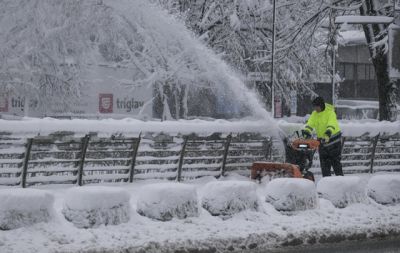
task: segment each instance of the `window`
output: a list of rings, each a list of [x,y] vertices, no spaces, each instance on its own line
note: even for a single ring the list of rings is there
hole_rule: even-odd
[[[376,80],[375,70],[373,65],[371,65],[373,64],[369,65],[369,80]]]
[[[368,72],[368,70],[366,73],[366,69],[367,65],[363,64],[358,64],[357,67],[357,74],[358,80],[365,80],[369,79]]]
[[[340,77],[343,78],[344,78],[344,70],[345,68],[343,63],[339,63],[337,67],[337,71]]]
[[[354,80],[354,65],[352,64],[345,64],[345,79],[348,80]]]

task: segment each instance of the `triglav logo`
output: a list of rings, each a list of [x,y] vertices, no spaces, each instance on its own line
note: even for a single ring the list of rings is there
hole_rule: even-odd
[[[99,112],[102,113],[113,113],[113,94],[99,94]]]
[[[0,94],[0,112],[8,112],[8,96],[5,94]]]
[[[126,111],[127,112],[131,112],[140,108],[144,106],[145,102],[143,101],[135,101],[135,99],[133,98],[127,98],[121,99],[117,98],[116,103],[117,105],[117,109],[122,109]]]

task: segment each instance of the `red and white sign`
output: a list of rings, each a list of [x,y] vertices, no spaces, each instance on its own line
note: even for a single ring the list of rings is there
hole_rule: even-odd
[[[102,113],[113,113],[113,94],[99,94],[99,112]]]
[[[8,96],[5,94],[0,94],[0,112],[8,112]]]

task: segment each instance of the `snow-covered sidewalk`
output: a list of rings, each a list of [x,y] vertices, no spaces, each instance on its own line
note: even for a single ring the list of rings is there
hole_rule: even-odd
[[[370,199],[365,203],[355,203],[341,209],[335,208],[331,202],[320,198],[318,207],[314,209],[289,213],[281,213],[275,210],[271,204],[265,202],[265,184],[257,185],[256,189],[259,200],[259,205],[256,210],[250,208],[227,217],[212,216],[201,204],[202,194],[211,192],[206,183],[216,181],[216,178],[208,177],[185,183],[198,190],[199,212],[198,217],[191,215],[183,219],[174,218],[164,222],[148,218],[137,213],[137,203],[149,193],[142,190],[150,185],[161,181],[142,181],[131,184],[113,185],[108,186],[122,188],[131,196],[130,220],[119,224],[106,226],[102,225],[87,229],[78,228],[64,218],[65,198],[71,203],[71,186],[59,186],[43,189],[55,195],[54,212],[53,217],[50,221],[7,231],[0,231],[0,253],[47,252],[174,252],[177,248],[183,252],[201,252],[196,249],[202,249],[216,252],[231,251],[242,252],[246,250],[275,248],[281,246],[332,242],[350,239],[360,239],[385,235],[393,235],[400,234],[400,205],[379,205]],[[90,206],[91,201],[96,206],[102,206],[102,200],[93,195],[94,200],[90,201],[91,193],[84,197],[84,202],[76,206]],[[235,181],[248,181],[248,179],[237,175],[232,175],[222,180]],[[362,185],[366,186],[370,175],[360,175]],[[125,202],[125,198],[114,198],[114,203]],[[184,198],[193,198],[194,194],[183,194]],[[94,186],[84,186],[88,187],[98,187],[104,191],[104,187]],[[110,191],[111,196],[119,191]]]

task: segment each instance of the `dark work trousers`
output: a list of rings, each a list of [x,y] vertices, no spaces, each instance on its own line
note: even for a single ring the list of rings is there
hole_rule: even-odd
[[[341,141],[340,141],[326,145],[322,144],[320,147],[319,151],[320,159],[320,164],[322,172],[323,177],[330,176],[331,176],[331,168],[332,166],[336,176],[343,176],[343,174],[341,162],[341,152],[342,148]]]

